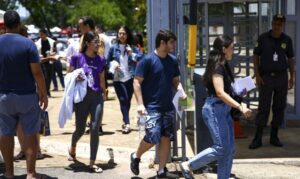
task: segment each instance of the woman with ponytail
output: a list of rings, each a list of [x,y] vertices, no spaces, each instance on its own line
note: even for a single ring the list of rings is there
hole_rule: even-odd
[[[234,154],[234,136],[233,121],[230,112],[231,108],[235,108],[241,111],[245,117],[251,117],[252,111],[236,101],[231,97],[232,91],[231,83],[233,82],[233,77],[228,61],[232,59],[233,51],[234,51],[233,40],[229,37],[224,35],[215,39],[213,46],[214,49],[210,52],[205,72],[203,76],[203,80],[208,92],[208,96],[202,109],[203,120],[209,129],[213,144],[208,148],[198,154],[188,161],[180,163],[180,165],[184,178],[193,178],[192,171],[202,167],[212,162],[217,161],[218,167],[218,179],[228,179],[230,176]]]

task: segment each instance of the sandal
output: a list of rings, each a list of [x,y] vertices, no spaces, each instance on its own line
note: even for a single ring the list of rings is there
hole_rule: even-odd
[[[47,177],[47,176],[43,174],[39,174],[37,173],[35,177],[37,179],[46,179]]]
[[[22,151],[20,151],[15,157],[14,155],[14,160],[24,160],[26,157],[24,152]]]
[[[69,157],[68,155],[68,161],[76,161],[76,152],[75,154],[71,154],[70,148],[69,150],[68,148],[68,153]]]
[[[89,167],[90,171],[94,173],[102,173],[103,172],[102,168],[94,164],[90,166]]]
[[[44,157],[44,153],[43,155],[42,152],[39,150],[37,154],[36,159],[41,160],[39,159],[44,159],[45,155]]]

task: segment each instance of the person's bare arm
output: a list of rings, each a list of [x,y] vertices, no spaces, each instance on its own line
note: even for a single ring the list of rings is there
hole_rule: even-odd
[[[234,108],[236,108],[242,112],[247,118],[251,116],[252,112],[252,111],[245,106],[243,106],[232,98],[229,94],[224,91],[224,87],[223,76],[216,74],[214,75],[213,76],[213,85],[217,96],[225,103],[230,106]]]
[[[38,91],[39,99],[40,102],[39,103],[43,110],[45,110],[48,106],[48,100],[46,88],[44,76],[39,63],[31,63],[30,65],[31,71],[36,82]]]
[[[74,67],[70,65],[67,70],[67,73],[69,73],[73,71],[74,69]]]
[[[144,79],[143,77],[135,76],[133,85],[134,87],[134,93],[138,104],[137,111],[140,115],[143,115],[147,113],[147,112],[144,105],[143,100],[142,94],[141,85]]]
[[[174,87],[177,91],[182,90],[184,93],[182,98],[185,99],[187,97],[186,93],[185,93],[181,83],[180,81],[180,77],[178,76],[173,78],[173,82],[172,82]]]

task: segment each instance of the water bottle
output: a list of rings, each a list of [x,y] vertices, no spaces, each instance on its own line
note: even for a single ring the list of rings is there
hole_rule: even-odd
[[[139,139],[142,139],[144,137],[145,133],[145,128],[146,116],[144,115],[139,115],[138,119],[139,133]]]

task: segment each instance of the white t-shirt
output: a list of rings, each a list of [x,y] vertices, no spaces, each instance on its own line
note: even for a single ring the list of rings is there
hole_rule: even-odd
[[[123,77],[119,79],[119,81],[124,82],[129,81],[127,80],[131,79],[131,75],[129,71],[128,64],[128,57],[127,53],[123,53],[125,52],[125,45],[120,44],[121,55],[120,56],[120,68],[122,71],[124,75]]]

